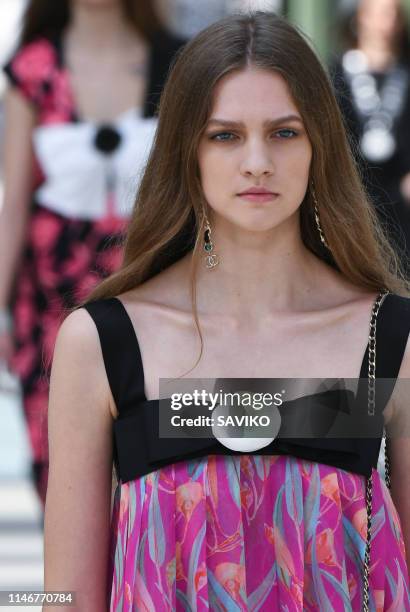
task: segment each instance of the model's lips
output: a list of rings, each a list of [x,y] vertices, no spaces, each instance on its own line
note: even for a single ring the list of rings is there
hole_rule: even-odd
[[[251,194],[265,194],[278,195],[278,194],[267,189],[263,187],[255,187],[257,186],[246,189],[238,194],[239,196]]]
[[[238,194],[237,195],[241,198],[253,202],[267,202],[272,200],[276,198],[279,194],[268,190],[262,187],[252,187]]]

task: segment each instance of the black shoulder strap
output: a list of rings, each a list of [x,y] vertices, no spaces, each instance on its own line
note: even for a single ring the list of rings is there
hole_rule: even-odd
[[[94,321],[99,335],[105,367],[112,394],[120,417],[126,413],[134,411],[138,403],[146,400],[144,388],[144,376],[142,360],[138,342],[133,325],[125,308],[120,300],[116,298],[108,298],[89,303],[84,306]]]
[[[380,308],[377,319],[376,328],[376,378],[396,379],[398,375],[403,358],[410,331],[410,298],[403,297],[393,294],[388,294],[385,298]],[[367,349],[365,358],[363,362],[360,376],[367,379],[369,354]]]

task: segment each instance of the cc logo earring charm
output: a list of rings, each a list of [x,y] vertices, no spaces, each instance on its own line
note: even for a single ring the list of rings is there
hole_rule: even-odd
[[[214,246],[211,237],[211,233],[212,231],[208,220],[206,216],[205,217],[204,243],[204,250],[206,254],[205,259],[205,264],[208,269],[212,269],[216,267],[219,263],[219,256],[213,252]]]

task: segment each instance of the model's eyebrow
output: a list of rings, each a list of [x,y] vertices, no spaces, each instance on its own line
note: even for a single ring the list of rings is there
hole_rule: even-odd
[[[294,114],[291,114],[274,119],[269,119],[263,122],[263,127],[272,127],[288,122],[297,122],[303,125],[303,122],[300,116]],[[218,125],[226,127],[240,128],[244,128],[246,126],[241,122],[237,122],[235,121],[216,118],[209,119],[207,126]]]

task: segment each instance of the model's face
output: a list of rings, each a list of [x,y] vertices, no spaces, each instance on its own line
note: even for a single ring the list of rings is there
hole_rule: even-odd
[[[398,21],[399,5],[398,0],[362,0],[358,12],[358,25],[359,31],[374,38],[379,37],[389,41],[396,35],[399,24]]]
[[[250,67],[229,74],[221,79],[215,89],[213,108],[199,146],[198,157],[202,186],[206,199],[213,211],[215,217],[220,216],[236,226],[252,231],[266,231],[276,227],[297,215],[307,189],[312,151],[301,117],[291,97],[285,80],[278,74],[265,70]],[[249,194],[247,190],[254,189],[260,193]]]

